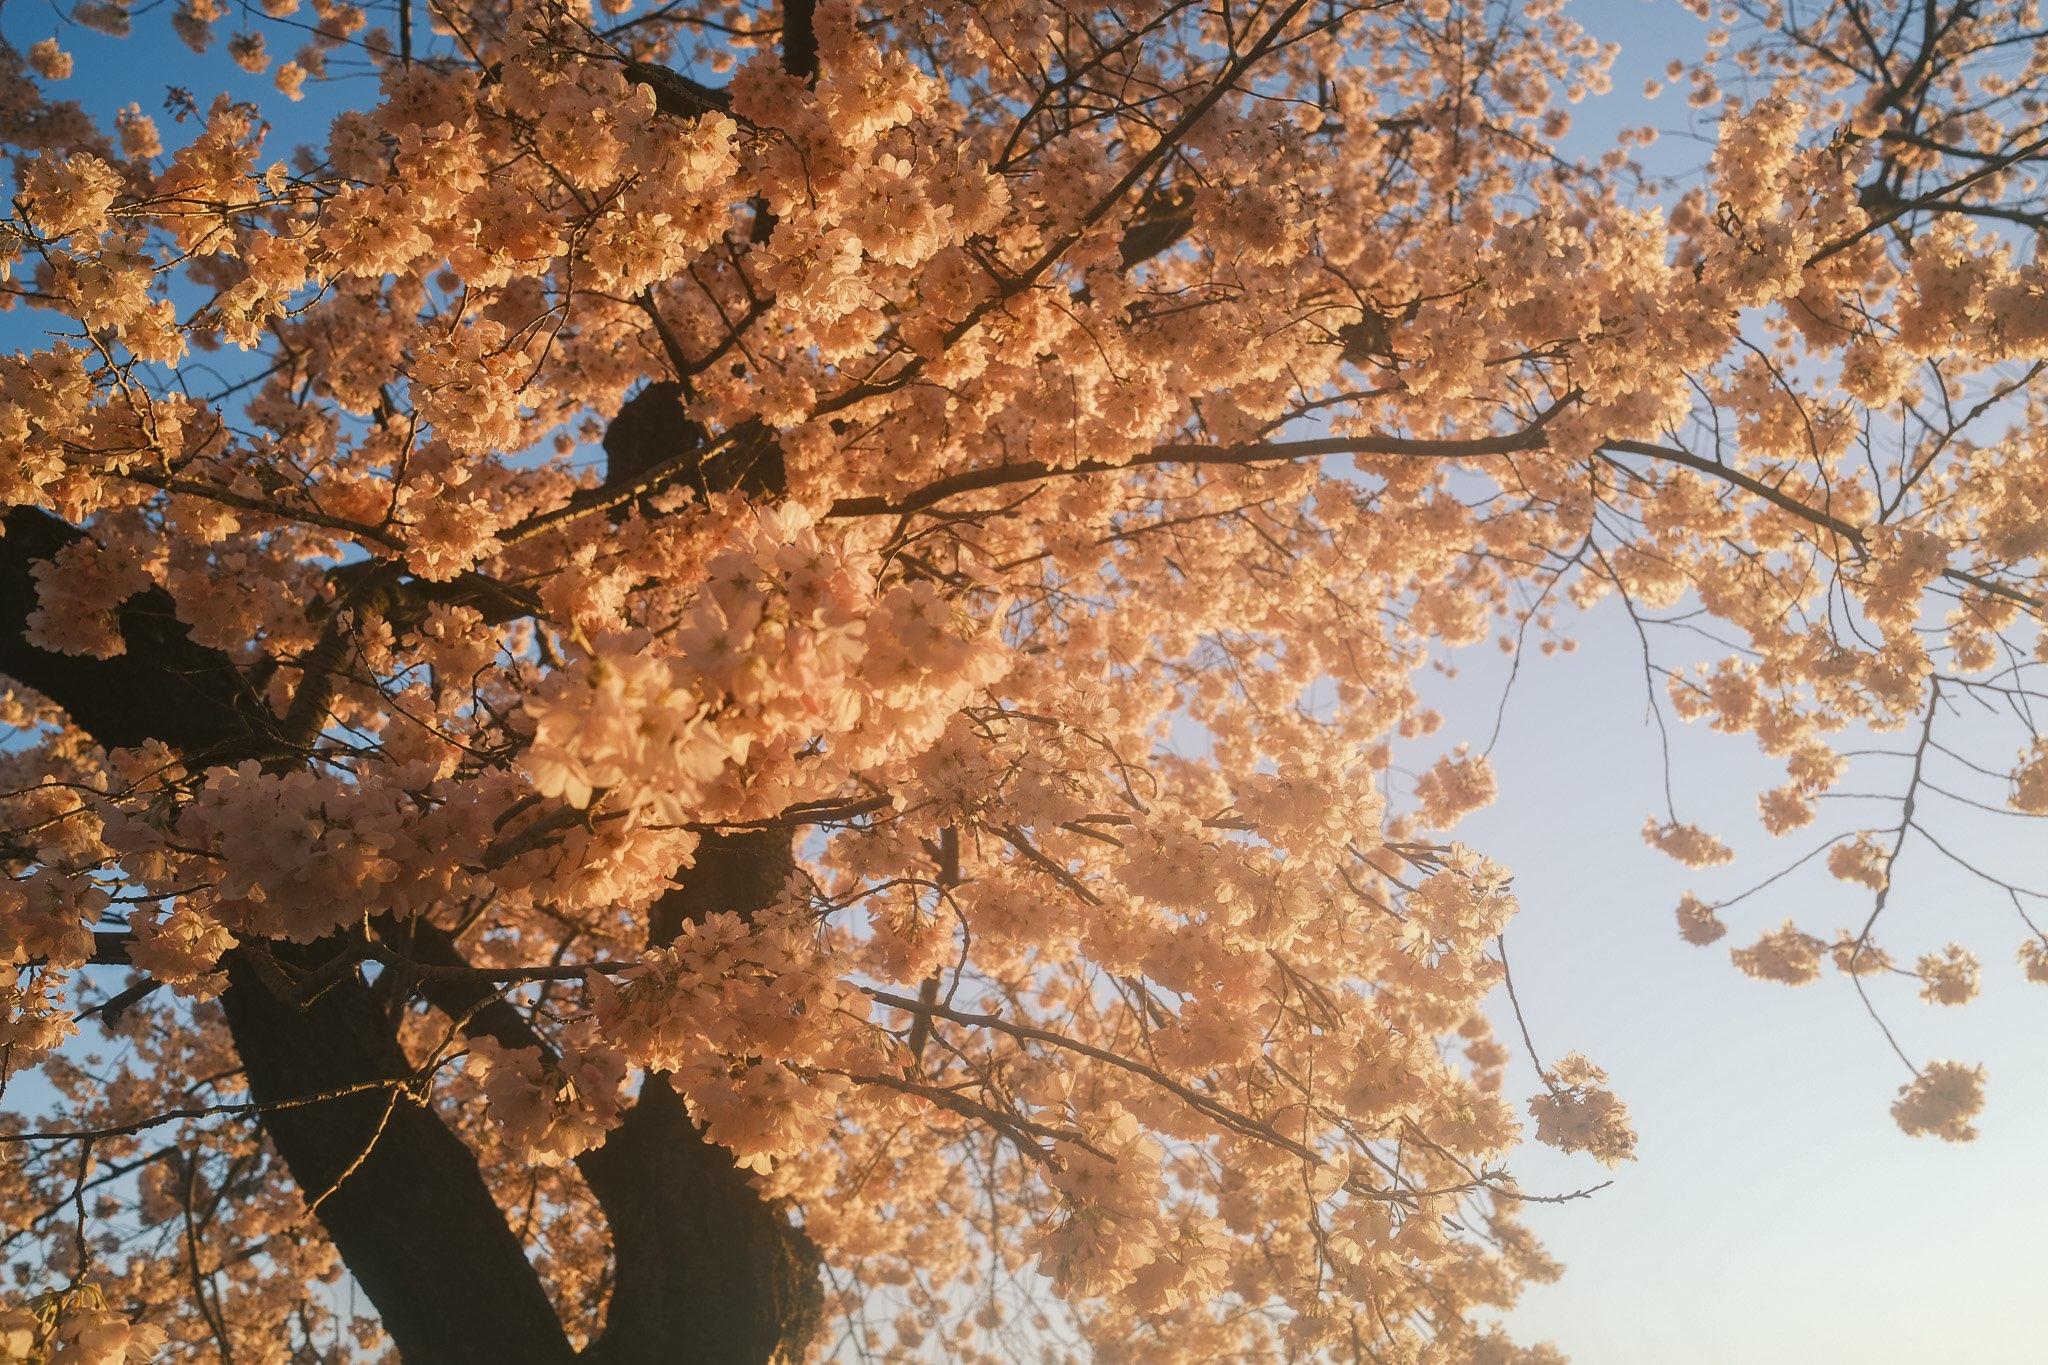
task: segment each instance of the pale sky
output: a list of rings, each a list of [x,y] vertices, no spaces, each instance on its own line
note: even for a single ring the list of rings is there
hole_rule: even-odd
[[[1534,1287],[1507,1321],[1522,1340],[1550,1340],[1583,1365],[2031,1365],[2048,1360],[2048,1299],[2041,1248],[2048,1198],[2037,1167],[2048,1120],[2048,987],[2026,983],[2013,956],[2026,931],[2000,893],[1947,865],[1924,844],[1909,844],[1877,939],[1905,960],[1956,939],[1984,959],[1983,995],[1961,1009],[1922,1004],[1904,979],[1875,983],[1872,998],[1915,1061],[1950,1058],[1989,1066],[1989,1098],[1974,1145],[1905,1137],[1887,1111],[1907,1073],[1839,973],[1797,990],[1740,976],[1726,952],[1789,918],[1824,938],[1868,915],[1870,897],[1813,865],[1725,913],[1729,937],[1703,950],[1678,939],[1672,909],[1686,889],[1712,900],[1744,888],[1841,827],[1896,824],[1896,806],[1825,804],[1814,827],[1774,841],[1756,825],[1754,795],[1783,776],[1748,740],[1672,723],[1678,811],[1737,847],[1734,866],[1696,874],[1648,848],[1638,835],[1643,818],[1663,809],[1657,734],[1647,723],[1640,646],[1627,618],[1611,605],[1570,622],[1581,651],[1524,664],[1494,756],[1502,797],[1456,832],[1514,870],[1523,912],[1507,935],[1518,995],[1544,1059],[1577,1049],[1608,1069],[1640,1132],[1639,1159],[1592,1199],[1532,1208],[1527,1219],[1566,1270],[1559,1284]],[[1601,0],[1566,10],[1621,49],[1612,95],[1584,110],[1572,142],[1582,149],[1620,122],[1680,131],[1692,120],[1679,89],[1646,107],[1642,83],[1672,58],[1697,51],[1705,29],[1671,0]],[[1921,813],[1945,840],[2028,886],[2048,887],[2048,844],[2038,822],[1987,815],[1934,798]],[[1472,650],[1461,677],[1424,692],[1448,717],[1441,737],[1486,739],[1505,666]],[[1598,1165],[1530,1145],[1512,1163],[1530,1192],[1575,1190],[1609,1177]],[[1903,763],[1876,759],[1854,770],[1843,791],[1897,791]],[[1652,154],[1654,168],[1678,173],[1705,160],[1705,145],[1668,135]],[[2017,751],[2007,726],[1971,755],[1996,768]],[[1534,1093],[1534,1071],[1518,1054],[1511,1093]],[[1504,999],[1496,1013],[1505,1042],[1515,1038]],[[1693,662],[1671,642],[1661,663]]]
[[[2048,1190],[2037,1177],[2040,1142],[2048,1127],[2048,987],[2025,983],[2013,955],[2025,929],[1997,894],[1909,846],[1878,938],[1903,957],[1958,939],[1985,959],[1983,995],[1952,1010],[1919,1002],[1908,980],[1876,982],[1872,995],[1910,1055],[1987,1063],[1990,1095],[1974,1145],[1903,1136],[1887,1109],[1907,1074],[1838,973],[1797,990],[1740,976],[1726,952],[1790,916],[1822,937],[1861,921],[1869,896],[1813,866],[1724,914],[1731,932],[1720,944],[1698,949],[1678,939],[1672,912],[1681,891],[1733,892],[1819,841],[1798,835],[1774,842],[1755,825],[1753,794],[1777,779],[1749,740],[1682,726],[1673,732],[1679,810],[1738,846],[1735,866],[1694,874],[1644,845],[1637,830],[1662,801],[1656,735],[1646,724],[1637,641],[1624,616],[1605,609],[1582,621],[1580,653],[1525,664],[1495,755],[1502,797],[1456,832],[1514,870],[1522,911],[1506,937],[1522,1008],[1545,1061],[1577,1049],[1608,1069],[1640,1132],[1639,1160],[1612,1173],[1614,1185],[1585,1201],[1531,1208],[1527,1220],[1567,1271],[1558,1284],[1533,1288],[1509,1321],[1523,1339],[1552,1341],[1582,1365],[1866,1365],[2048,1361],[2048,1293],[2043,1293],[2039,1230],[2048,1224]],[[2048,885],[2048,852],[2029,823],[1934,809],[1928,818]],[[1501,668],[1475,653],[1466,676],[1433,689],[1450,737],[1488,732]],[[1564,1158],[1531,1144],[1511,1162],[1529,1192],[1578,1190],[1610,1175],[1587,1158]],[[1508,1087],[1518,1100],[1537,1088],[1503,999],[1495,1017],[1517,1057]]]

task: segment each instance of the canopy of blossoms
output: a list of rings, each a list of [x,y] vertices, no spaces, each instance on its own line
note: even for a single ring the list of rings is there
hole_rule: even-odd
[[[1891,824],[1827,838],[1811,856],[1872,895],[1867,923],[1758,929],[1735,965],[1778,982],[1908,971],[1943,1005],[1975,994],[1979,960],[1958,944],[1895,963],[1874,938],[1923,782],[1958,707],[2000,715],[2011,742],[1967,760],[2015,815],[2048,815],[2048,746],[2032,689],[2048,573],[2048,265],[2040,263],[2048,48],[2032,1],[1700,5],[1707,59],[1672,72],[1715,144],[1697,182],[1660,187],[1635,165],[1648,129],[1587,160],[1555,150],[1613,58],[1554,0],[776,3],[264,0],[261,13],[181,0],[176,36],[274,81],[274,95],[89,115],[63,35],[0,50],[8,352],[0,355],[0,666],[13,738],[0,754],[1,1223],[25,1296],[0,1311],[0,1359],[479,1360],[801,1359],[1549,1361],[1487,1324],[1553,1266],[1525,1229],[1507,1155],[1529,1137],[1614,1164],[1633,1155],[1628,1113],[1587,1057],[1538,1058],[1541,1092],[1512,1096],[1484,1000],[1504,979],[1510,874],[1450,833],[1500,785],[1482,750],[1462,744],[1410,773],[1396,755],[1438,731],[1420,676],[1459,646],[1568,648],[1564,607],[1627,610],[1674,714],[1753,738],[1786,772],[1759,808],[1773,834],[1807,827],[1866,739],[1898,732]],[[1979,1068],[1902,1053],[1901,1127],[1964,1140],[1984,1100]],[[1666,809],[1644,837],[1690,866],[1728,861],[1722,840]],[[2032,892],[1982,874],[2019,912],[2025,973],[2048,981]],[[84,0],[75,23],[156,43],[162,19]],[[1678,931],[1709,944],[1734,904],[1686,897]]]

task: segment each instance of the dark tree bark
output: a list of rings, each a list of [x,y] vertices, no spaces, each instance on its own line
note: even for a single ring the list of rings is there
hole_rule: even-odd
[[[814,25],[816,0],[785,0],[783,7],[783,29],[780,46],[783,67],[788,73],[809,81],[815,80],[818,72],[818,45]]]
[[[1119,242],[1120,262],[1126,271],[1169,250],[1179,242],[1192,227],[1194,222],[1193,193],[1178,186],[1147,193],[1140,202],[1140,213],[1136,221],[1126,229]]]
[[[393,1082],[411,1073],[387,1021],[355,971],[344,972],[308,1003],[298,983],[345,950],[328,944],[249,943],[228,955],[222,1005],[256,1104],[273,1105],[360,1087],[353,1095],[264,1112],[262,1126],[309,1200],[326,1192],[317,1216],[408,1361],[562,1361],[572,1356],[564,1331],[469,1151],[428,1108],[402,1097],[393,1105]],[[160,740],[194,765],[285,759],[283,728],[229,657],[192,641],[167,594],[155,588],[130,599],[117,614],[127,652],[106,661],[41,651],[25,639],[27,616],[37,606],[32,567],[81,537],[80,532],[36,508],[8,510],[0,543],[0,671],[59,703],[79,726],[106,748]]]
[[[709,1142],[666,1079],[650,1075],[635,1103],[605,1143],[577,1158],[578,1169],[609,1222],[616,1273],[604,1331],[584,1356],[602,1362],[665,1361],[756,1362],[798,1359],[819,1325],[823,1305],[818,1256],[800,1230],[757,1196],[727,1150]],[[695,862],[650,912],[650,943],[670,943],[684,924],[721,910],[751,915],[774,903],[795,864],[786,831],[707,835]],[[423,995],[472,1034],[490,1036],[505,1046],[551,1048],[481,979],[437,975],[422,978]],[[435,969],[468,965],[451,938],[432,924],[390,925],[387,941],[412,962]]]
[[[27,620],[38,604],[32,568],[82,539],[81,533],[56,517],[33,507],[7,509],[0,544],[0,671],[62,704],[75,723],[106,747],[132,747],[154,738],[197,760],[231,761],[245,753],[262,751],[276,732],[276,722],[238,669],[221,653],[192,641],[167,594],[156,587],[131,598],[118,609],[119,629],[128,646],[127,654],[106,660],[45,652],[27,642]]]
[[[603,1146],[585,1155],[580,1167],[610,1222],[618,1268],[605,1332],[587,1354],[598,1361],[646,1361],[662,1342],[694,1341],[704,1361],[798,1360],[821,1320],[822,1302],[818,1255],[803,1234],[757,1196],[727,1150],[707,1141],[664,1076],[650,1075],[634,1107]],[[688,924],[720,911],[752,916],[775,903],[794,867],[789,831],[706,834],[692,866],[650,911],[650,942],[667,944]]]
[[[633,1109],[618,1129],[579,1163],[610,1224],[616,1262],[615,1281],[604,1333],[584,1354],[600,1362],[693,1361],[732,1363],[799,1360],[820,1324],[823,1300],[818,1258],[806,1239],[757,1196],[727,1150],[705,1140],[664,1075],[649,1075]]]
[[[223,1008],[257,1104],[295,1103],[265,1112],[262,1125],[329,1235],[408,1362],[548,1362],[572,1357],[565,1332],[469,1150],[428,1107],[393,1090],[410,1072],[388,1016],[354,967],[331,970],[354,946],[329,939],[318,944],[248,943],[228,956]],[[664,1078],[651,1077],[621,1126],[578,1165],[612,1228],[616,1283],[604,1333],[587,1354],[607,1362],[684,1361],[742,1365],[798,1358],[820,1321],[822,1296],[816,1252],[780,1212],[758,1198],[726,1150],[706,1140]],[[151,588],[118,612],[127,653],[105,661],[54,654],[26,642],[26,620],[37,604],[32,569],[83,534],[39,509],[13,508],[0,541],[0,672],[50,697],[104,747],[163,741],[195,766],[257,759],[278,766],[298,760],[293,744],[232,659],[191,640],[167,594]],[[698,861],[650,913],[657,943],[714,909],[754,914],[778,894],[793,867],[788,834],[710,835]],[[431,1003],[510,1046],[547,1046],[483,978],[434,977],[420,983]],[[446,932],[424,923],[385,925],[404,957],[439,968],[469,965]],[[355,1093],[302,1105],[294,1102],[355,1088]]]
[[[410,1093],[374,1089],[264,1114],[264,1128],[308,1199],[322,1197],[317,1216],[408,1362],[566,1362],[575,1356],[525,1251],[492,1198],[470,1149]],[[351,971],[303,1005],[276,981],[266,981],[254,951],[230,954],[223,1006],[254,1098],[260,1102],[327,1093],[378,1079],[406,1079],[412,1070],[358,976]],[[322,944],[290,954],[309,975],[323,963]]]
[[[786,489],[782,451],[770,432],[756,424],[747,439],[728,442],[707,460],[703,453],[709,443],[707,430],[687,415],[684,384],[676,381],[661,381],[646,386],[624,404],[608,426],[602,443],[606,454],[605,488],[620,487],[660,469],[666,482],[686,486],[704,496],[735,491],[755,500],[778,498]]]

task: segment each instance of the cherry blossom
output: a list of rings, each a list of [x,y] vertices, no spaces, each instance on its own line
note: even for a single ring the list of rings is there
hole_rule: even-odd
[[[1961,1006],[1986,970],[1969,946],[1923,942],[1916,858],[1945,857],[1943,800],[2021,821],[2048,812],[2048,739],[2037,731],[2048,515],[2040,70],[2026,7],[1933,5],[1930,30],[1863,0],[1808,22],[1764,6],[1713,17],[1702,60],[1670,70],[1709,146],[1688,176],[1653,178],[1648,127],[1566,143],[1576,102],[1605,93],[1614,56],[1563,4],[1110,5],[557,3],[180,5],[169,15],[93,0],[70,12],[96,34],[188,44],[214,83],[87,111],[92,46],[0,42],[0,302],[14,326],[0,361],[0,674],[0,1080],[38,1073],[0,1122],[23,1297],[0,1310],[8,1358],[654,1358],[687,1339],[708,1358],[1357,1359],[1549,1362],[1489,1324],[1553,1266],[1525,1225],[1513,1155],[1530,1138],[1611,1166],[1636,1156],[1624,1074],[1529,1053],[1506,953],[1524,898],[1460,820],[1549,798],[1430,704],[1473,647],[1534,670],[1594,611],[1634,633],[1656,723],[1694,723],[1769,760],[1756,800],[1713,811],[1677,776],[1641,836],[1702,880],[1674,916],[1687,943],[1730,941],[1736,974],[1794,986],[1840,971],[1877,1015],[1890,990]],[[1886,1028],[1908,1079],[1891,1113],[1905,1133],[1965,1141],[1986,1100],[1982,1067],[1922,1060]],[[2048,981],[2038,887],[1975,865],[1973,885],[2024,921],[2019,974]],[[1866,909],[1830,938],[1778,917],[1829,874]],[[1750,876],[1747,819],[1795,851]]]

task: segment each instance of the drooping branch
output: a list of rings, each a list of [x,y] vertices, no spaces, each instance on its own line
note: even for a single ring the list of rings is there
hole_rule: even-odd
[[[1749,492],[1789,515],[1840,538],[1859,554],[1867,552],[1869,532],[1800,500],[1764,480],[1733,467],[1675,447],[1618,438],[1604,443],[1603,450],[1632,454],[1684,467]],[[2014,602],[2037,613],[2048,608],[2048,601],[2012,586],[1965,570],[1943,567],[1941,577]]]
[[[1458,440],[1435,440],[1382,436],[1344,436],[1222,446],[1187,443],[1166,444],[1122,461],[1084,461],[1056,467],[1039,461],[1018,462],[965,471],[894,497],[880,495],[840,499],[831,505],[828,517],[896,516],[923,511],[960,494],[1026,482],[1120,472],[1153,466],[1177,464],[1241,466],[1320,458],[1338,454],[1456,458],[1495,456],[1542,449],[1541,431],[1532,429],[1494,437]]]
[[[1056,479],[1115,473],[1165,465],[1254,466],[1345,455],[1455,459],[1482,458],[1546,450],[1547,442],[1541,422],[1491,438],[1435,439],[1375,435],[1328,437],[1223,446],[1172,442],[1121,461],[1086,460],[1058,467],[1039,461],[1022,461],[963,471],[898,495],[872,495],[837,499],[825,514],[834,518],[913,515],[969,492]],[[1788,514],[1834,536],[1859,555],[1868,549],[1869,532],[1744,470],[1671,446],[1615,437],[1601,444],[1604,453],[1633,455],[1691,470],[1753,495]],[[1966,570],[1944,567],[1942,577],[2039,612],[2048,608],[2042,597]]]

